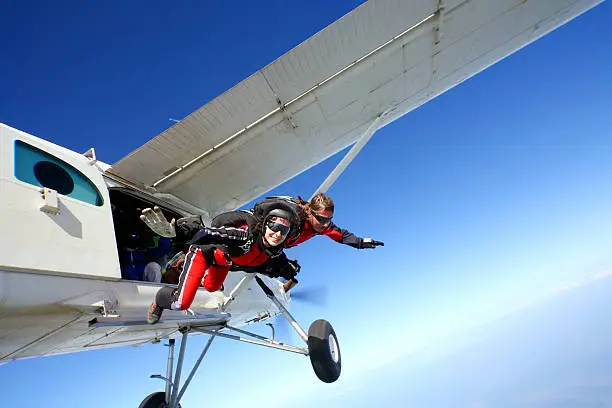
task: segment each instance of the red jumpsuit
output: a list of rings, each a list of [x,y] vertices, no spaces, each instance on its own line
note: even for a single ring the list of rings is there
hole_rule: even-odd
[[[177,233],[179,237],[191,237],[187,243],[191,244],[187,253],[177,288],[162,288],[158,294],[157,301],[161,307],[166,308],[185,310],[189,308],[200,286],[211,292],[216,291],[220,289],[230,269],[248,269],[262,265],[271,258],[282,255],[282,244],[275,248],[264,247],[261,233],[255,230],[256,220],[251,214],[240,211],[235,211],[223,214],[213,220],[213,225],[218,226],[213,228],[204,227],[199,223],[186,223],[182,225],[177,224]]]

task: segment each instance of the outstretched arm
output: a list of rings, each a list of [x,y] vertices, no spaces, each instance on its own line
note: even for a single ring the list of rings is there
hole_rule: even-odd
[[[347,245],[351,246],[358,249],[370,248],[374,248],[377,246],[384,246],[384,242],[374,240],[371,238],[362,238],[357,236],[349,231],[345,229],[340,228],[332,222],[329,226],[323,233],[323,234],[328,236],[337,242]]]
[[[234,244],[241,245],[247,242],[249,237],[247,231],[239,228],[225,227],[212,228],[204,226],[200,216],[196,216],[186,217],[175,220],[168,221],[160,208],[156,206],[153,209],[149,208],[144,209],[140,217],[143,222],[156,233],[162,237],[175,238],[180,242],[203,245],[204,244]]]

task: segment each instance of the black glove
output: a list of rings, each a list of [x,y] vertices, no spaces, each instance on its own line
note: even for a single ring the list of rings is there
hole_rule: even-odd
[[[178,219],[175,224],[176,228],[176,232],[177,238],[180,241],[188,240],[191,236],[204,226],[202,222],[201,216],[191,216]]]
[[[360,247],[361,249],[366,248],[371,249],[369,248],[374,248],[377,246],[384,246],[384,242],[380,241],[373,240],[372,238],[363,238]]]
[[[279,276],[287,280],[291,280],[292,279],[297,281],[295,278],[297,274],[301,269],[301,267],[296,260],[287,260],[287,263],[281,267],[278,273]]]

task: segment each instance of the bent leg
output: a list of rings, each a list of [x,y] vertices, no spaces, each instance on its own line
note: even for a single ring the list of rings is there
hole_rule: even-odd
[[[170,309],[173,301],[175,300],[176,294],[176,289],[171,287],[161,287],[156,294],[155,301],[151,305],[148,311],[147,316],[147,321],[149,324],[153,324],[157,323],[160,319],[162,315],[164,309]]]
[[[171,309],[171,305],[176,299],[177,292],[176,288],[170,287],[163,287],[158,290],[155,299],[155,304],[163,309]]]
[[[214,262],[207,270],[202,281],[202,284],[207,291],[212,292],[219,290],[222,286],[226,278],[230,268],[231,262],[226,255],[220,248],[215,248],[213,254],[212,253]]]
[[[177,309],[184,310],[188,309],[192,304],[198,288],[208,266],[200,248],[196,246],[192,245],[189,250],[185,258],[182,272],[179,279],[179,282],[176,293],[176,297],[172,303],[171,308],[177,310]]]

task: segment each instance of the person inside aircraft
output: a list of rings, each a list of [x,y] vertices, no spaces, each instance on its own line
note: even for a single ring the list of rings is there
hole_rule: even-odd
[[[129,232],[125,238],[121,240],[121,246],[119,249],[119,257],[123,279],[156,282],[161,282],[162,274],[162,268],[158,261],[168,253],[172,244],[169,238],[159,237],[157,240],[149,238],[137,232]]]
[[[229,212],[221,215],[225,225],[216,227],[204,227],[200,217],[189,217],[168,223],[159,209],[145,209],[141,218],[152,230],[161,235],[176,237],[177,241],[184,242],[188,247],[177,288],[164,287],[159,290],[147,314],[148,323],[153,324],[158,322],[164,309],[183,310],[189,309],[199,287],[203,286],[209,293],[222,289],[223,283],[230,269],[250,270],[263,265],[269,260],[283,255],[283,243],[294,227],[297,216],[291,207],[283,203],[278,203],[266,211],[261,221],[248,212],[238,211]],[[218,225],[222,221],[217,220],[214,224]]]

